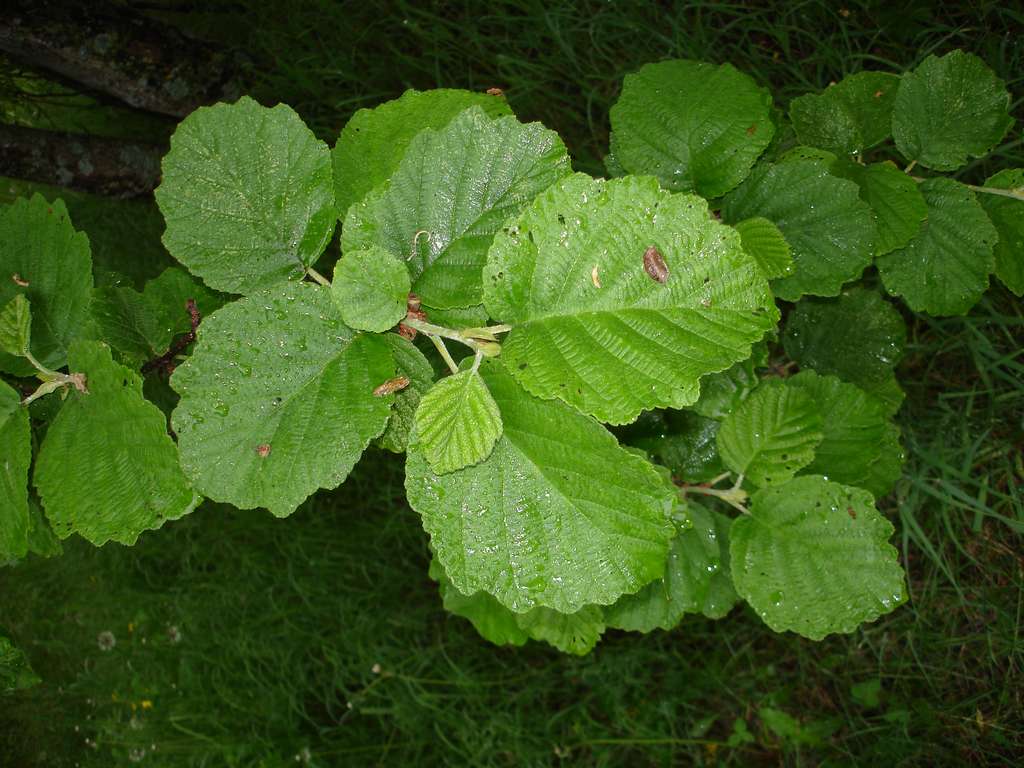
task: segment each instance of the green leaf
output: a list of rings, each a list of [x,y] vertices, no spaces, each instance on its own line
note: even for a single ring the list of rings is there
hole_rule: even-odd
[[[932,178],[921,183],[920,188],[928,207],[928,218],[914,239],[904,248],[878,258],[877,265],[886,289],[892,294],[902,296],[912,310],[942,316],[965,314],[981,297],[989,283],[989,276],[995,266],[993,248],[998,238],[998,233],[972,191],[962,184],[947,178]]]
[[[419,439],[419,446],[434,473],[444,474],[478,463],[489,456],[502,431],[501,413],[482,378],[476,371],[463,370],[438,382],[421,399],[415,418],[415,426]]]
[[[738,223],[733,226],[740,234],[743,249],[755,259],[767,278],[772,279],[782,277],[792,273],[794,268],[789,246],[778,227],[766,218],[755,217]]]
[[[408,340],[396,334],[385,334],[383,337],[390,347],[394,359],[396,376],[404,376],[409,379],[410,385],[394,394],[394,402],[386,429],[379,439],[380,445],[386,450],[396,453],[405,453],[409,435],[413,427],[415,414],[423,395],[434,385],[434,370],[430,363],[420,350]]]
[[[723,465],[717,449],[716,438],[719,427],[719,421],[705,418],[691,411],[671,411],[666,413],[658,434],[636,438],[630,441],[632,445],[641,448],[670,470],[672,474],[686,482],[693,483],[706,482],[722,472]]]
[[[725,418],[717,435],[718,450],[725,464],[734,471],[744,475],[756,486],[775,485],[787,482],[802,468],[811,463],[815,455],[815,448],[823,439],[821,416],[817,405],[811,397],[786,385],[781,379],[765,379],[739,407]]]
[[[646,65],[624,78],[622,93],[610,112],[611,127],[611,152],[619,165],[629,173],[655,175],[664,188],[676,191],[695,191],[706,199],[721,196],[741,182],[771,140],[775,130],[770,115],[772,100],[768,91],[729,64],[717,66],[708,63],[684,60],[670,60]]]
[[[767,366],[767,348],[763,341],[752,347],[753,355],[724,371],[708,375],[701,379],[700,397],[692,406],[693,411],[707,418],[720,420],[733,411],[741,402],[747,398],[760,381],[755,368]]]
[[[564,613],[544,607],[538,607],[517,616],[517,622],[520,627],[531,639],[544,641],[564,652],[582,656],[588,653],[598,642],[605,629],[603,614],[598,606],[585,606],[572,613]]]
[[[876,227],[871,209],[860,197],[857,184],[831,175],[827,164],[817,160],[792,160],[775,165],[764,165],[756,169],[745,182],[725,199],[721,215],[728,222],[738,222],[751,217],[765,217],[776,224],[790,246],[794,265],[794,273],[773,282],[773,290],[778,297],[792,302],[806,294],[830,296],[838,294],[843,284],[858,278],[871,261],[875,249]]]
[[[889,161],[867,165],[850,162],[836,162],[831,167],[832,173],[855,182],[859,186],[861,199],[868,203],[875,216],[878,232],[875,255],[882,255],[903,247],[917,234],[927,215],[927,206],[915,180],[903,172]]]
[[[649,584],[637,593],[621,597],[617,602],[605,609],[605,622],[610,627],[629,631],[650,632],[656,629],[669,630],[675,627],[686,613],[700,613],[708,598],[712,577],[722,566],[722,554],[712,513],[691,502],[685,508],[689,526],[677,525],[677,532],[671,543],[664,577]]]
[[[29,472],[32,456],[31,432],[28,410],[22,406],[19,393],[0,379],[0,562],[24,557],[28,549],[28,535],[30,526],[28,484]]]
[[[905,461],[905,453],[900,439],[901,435],[899,427],[891,422],[886,424],[886,429],[880,444],[879,458],[869,468],[868,475],[861,485],[872,493],[875,498],[879,499],[891,492],[902,475],[903,465]]]
[[[701,610],[706,617],[719,620],[729,613],[741,599],[733,585],[730,556],[730,536],[732,519],[714,510],[712,516],[714,521],[716,537],[719,543],[721,554],[721,565],[713,571],[707,592]]]
[[[808,370],[786,379],[786,385],[800,390],[808,395],[821,415],[823,439],[816,449],[813,461],[802,470],[801,474],[822,475],[834,481],[866,488],[874,466],[881,456],[881,447],[889,426],[882,404],[856,386],[845,382],[833,376],[820,376],[813,371]]]
[[[604,182],[579,173],[545,191],[518,220],[495,238],[485,271],[485,303],[491,316],[514,326],[503,344],[502,358],[527,390],[544,399],[555,397],[609,424],[630,423],[643,409],[690,406],[699,396],[699,378],[750,356],[750,347],[777,323],[777,310],[760,267],[742,248],[737,232],[711,219],[705,201],[691,195],[674,195],[659,189],[653,177],[631,177]],[[649,254],[655,249],[668,274],[661,274]]]
[[[162,161],[163,179],[154,195],[168,225],[162,240],[169,252],[211,288],[231,293],[251,294],[280,281],[300,279],[324,250],[331,237],[337,219],[328,146],[317,139],[292,109],[282,104],[270,109],[244,96],[237,103],[198,108],[180,123],[171,140],[171,149]]]
[[[0,210],[0,307],[4,307],[17,295],[24,295],[31,305],[31,353],[42,365],[55,370],[66,365],[68,346],[86,332],[93,284],[92,269],[88,238],[73,228],[63,201],[57,199],[51,204],[37,194],[30,199],[20,199]],[[27,360],[0,351],[0,370],[19,376],[34,375],[35,369]]]
[[[72,391],[45,436],[36,461],[34,481],[53,529],[63,539],[75,532],[97,546],[112,540],[131,546],[143,531],[160,528],[167,520],[175,520],[191,512],[200,500],[188,483],[179,465],[177,449],[168,434],[164,413],[143,398],[141,376],[113,361],[109,347],[96,341],[78,341],[69,350],[69,369],[86,374],[87,393]]]
[[[999,239],[995,246],[995,275],[1018,297],[1024,296],[1024,201],[994,194],[982,193],[978,198],[997,230]],[[1006,169],[988,178],[983,186],[1000,189],[1016,189],[1020,194],[1024,194],[1024,169]]]
[[[188,299],[194,300],[202,318],[223,305],[223,298],[207,288],[182,269],[169,268],[156,278],[147,282],[141,293],[128,286],[106,286],[96,289],[91,311],[101,339],[110,345],[125,360],[137,365],[166,353],[174,337],[191,330],[191,319],[187,306]]]
[[[451,583],[438,561],[434,558],[431,562],[429,574],[438,584],[444,608],[451,613],[469,620],[480,635],[485,639],[497,645],[509,645],[520,646],[525,644],[530,637],[519,625],[517,618],[521,615],[511,611],[486,592],[479,591],[467,596],[458,591]]]
[[[569,157],[558,135],[537,123],[521,124],[514,117],[490,118],[478,106],[460,114],[441,130],[423,130],[411,142],[396,172],[386,186],[377,189],[348,211],[342,235],[342,251],[379,246],[407,263],[415,291],[427,307],[450,308],[481,303],[481,273],[493,236],[508,218],[518,214],[536,195],[570,172]]]
[[[800,143],[829,150],[839,155],[847,155],[859,153],[882,142],[889,137],[892,110],[900,80],[899,76],[882,72],[860,72],[846,77],[819,94],[808,94],[794,99],[790,105],[789,113]]]
[[[625,451],[601,425],[556,401],[542,401],[527,394],[496,360],[484,362],[479,371],[498,406],[505,427],[490,456],[482,463],[443,475],[433,474],[415,435],[411,438],[407,458],[406,486],[410,504],[420,513],[438,558],[457,589],[467,595],[484,589],[513,611],[523,612],[540,605],[571,613],[588,604],[608,604],[662,575],[672,529],[667,517],[674,497],[650,463]]]
[[[803,368],[812,368],[822,374],[834,374],[866,389],[881,386],[892,377],[894,367],[902,355],[906,339],[906,325],[900,313],[875,290],[859,286],[849,288],[833,299],[804,298],[789,312],[783,336],[783,344],[786,354]]]
[[[29,525],[27,537],[28,551],[45,558],[59,556],[64,552],[61,542],[45,519],[44,514],[35,496],[29,496]]]
[[[975,55],[957,49],[942,57],[930,55],[913,71],[903,76],[895,101],[892,119],[892,129],[897,148],[906,159],[935,170],[952,171],[964,165],[970,157],[979,157],[986,154],[1002,139],[1013,123],[1009,114],[1010,96],[1004,84],[986,64]]]
[[[337,487],[346,477],[370,441],[384,432],[394,395],[374,396],[373,389],[394,376],[394,365],[388,343],[380,336],[357,333],[345,326],[327,288],[308,283],[281,284],[225,306],[203,321],[194,354],[176,370],[170,382],[181,398],[172,419],[178,437],[182,466],[202,495],[246,509],[264,506],[277,516],[286,516],[317,489]]]
[[[408,271],[403,263],[386,251],[378,247],[372,247],[365,250],[347,251],[335,267],[332,282],[332,295],[341,312],[342,318],[351,328],[376,332],[383,332],[395,326],[406,315],[411,284]]]
[[[399,98],[381,104],[371,109],[360,109],[350,119],[342,131],[332,152],[333,171],[337,209],[343,219],[350,206],[361,200],[374,188],[387,181],[398,168],[401,160],[415,136],[424,129],[441,129],[464,110],[474,106],[480,107],[490,118],[511,115],[511,110],[503,97],[457,89],[439,89],[420,91],[409,89]]]
[[[25,351],[30,347],[31,316],[30,304],[23,294],[18,294],[0,310],[0,352],[15,356],[24,356]]]
[[[0,693],[5,695],[37,685],[41,680],[31,667],[23,652],[18,648],[6,637],[0,635]]]
[[[875,508],[870,493],[812,476],[802,476],[786,484],[760,490],[753,497],[749,514],[733,521],[730,548],[734,586],[775,632],[790,630],[817,641],[829,634],[853,632],[861,622],[872,621],[905,601],[904,573],[898,562],[896,549],[887,542],[894,528]]]

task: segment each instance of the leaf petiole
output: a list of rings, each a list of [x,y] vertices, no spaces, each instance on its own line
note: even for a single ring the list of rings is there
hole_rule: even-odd
[[[742,474],[738,475],[732,487],[724,490],[709,487],[728,477],[730,473],[726,472],[713,479],[706,485],[685,485],[680,488],[680,494],[684,499],[687,493],[694,493],[716,497],[743,513],[746,514],[748,511],[744,504],[750,496],[741,487],[744,476]]]
[[[330,282],[326,278],[314,269],[312,267],[308,267],[305,273],[320,285],[330,287]]]
[[[502,325],[482,328],[472,328],[461,330],[452,329],[408,316],[402,322],[407,326],[425,334],[441,337],[459,342],[488,357],[493,357],[500,354],[500,345],[493,334],[507,332],[511,327]]]

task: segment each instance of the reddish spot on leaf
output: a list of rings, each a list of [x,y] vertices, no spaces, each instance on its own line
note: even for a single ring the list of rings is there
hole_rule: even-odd
[[[270,454],[271,450],[270,444],[261,444],[256,447],[256,452],[258,456],[262,458],[266,458]]]
[[[749,136],[753,136],[756,132],[757,128],[757,124],[753,124],[746,129],[746,134]]]
[[[404,389],[409,386],[410,382],[409,378],[403,375],[400,375],[384,382],[373,390],[373,395],[377,397],[385,396]]]
[[[663,256],[655,246],[650,246],[645,251],[643,257],[643,262],[644,268],[649,277],[659,283],[663,284],[667,281],[669,274],[668,268]]]
[[[872,96],[876,99],[880,98],[883,94],[883,90],[879,89]]]
[[[496,87],[492,87],[487,89],[486,93],[489,95],[499,96],[503,96],[503,90]]]
[[[857,519],[857,514],[855,510],[852,506],[848,506],[847,511],[850,517],[855,520]]]

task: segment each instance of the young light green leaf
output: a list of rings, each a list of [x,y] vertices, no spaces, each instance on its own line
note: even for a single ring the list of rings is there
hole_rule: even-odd
[[[535,608],[516,617],[519,627],[532,639],[546,642],[563,652],[581,656],[587,654],[598,642],[605,629],[603,614],[598,606],[585,606],[570,614],[542,607]]]
[[[734,228],[739,232],[744,250],[755,259],[767,278],[772,279],[782,277],[792,273],[794,268],[789,246],[778,227],[766,218],[754,217],[735,224]]]
[[[638,437],[628,441],[633,445],[645,451],[668,469],[681,480],[690,483],[706,482],[722,472],[723,465],[717,449],[716,438],[719,427],[718,421],[703,417],[692,411],[667,411],[656,434]]]
[[[277,516],[287,516],[316,489],[337,487],[346,477],[370,441],[385,429],[394,395],[374,396],[374,389],[394,376],[395,369],[389,346],[380,336],[355,333],[345,326],[327,288],[304,282],[281,284],[227,305],[204,320],[200,327],[198,344],[190,358],[176,369],[170,382],[181,397],[172,419],[179,441],[182,466],[201,494],[246,509],[264,506]]]
[[[820,376],[812,370],[806,370],[787,379],[785,384],[805,392],[815,404],[822,417],[823,439],[816,449],[814,459],[801,473],[820,475],[847,485],[865,487],[873,471],[872,467],[880,459],[882,445],[889,425],[882,404],[856,386],[832,376]]]
[[[672,528],[668,520],[673,495],[649,462],[622,449],[601,425],[559,402],[534,398],[518,385],[498,360],[484,362],[479,370],[501,412],[504,429],[489,458],[478,464],[444,475],[433,474],[415,435],[410,440],[407,461],[406,486],[410,503],[421,515],[437,556],[456,588],[468,595],[484,589],[506,606],[519,613],[541,605],[570,613],[590,604],[609,604],[662,575]]]
[[[444,474],[481,462],[489,456],[502,431],[501,413],[482,378],[476,371],[463,370],[438,382],[421,399],[415,418],[415,426],[419,439],[419,446],[435,474]]]
[[[87,331],[93,281],[89,242],[85,234],[74,230],[64,204],[59,198],[50,203],[37,193],[30,199],[20,198],[0,210],[0,307],[5,307],[16,295],[23,295],[31,305],[31,353],[42,365],[55,370],[66,365],[68,345]],[[27,376],[34,374],[35,368],[24,358],[0,351],[0,370],[16,375]]]
[[[980,298],[989,285],[989,276],[995,265],[993,249],[998,237],[998,233],[973,192],[962,184],[948,178],[932,178],[921,183],[920,188],[928,207],[927,220],[913,240],[904,248],[878,258],[877,265],[886,289],[893,295],[900,295],[913,310],[940,316],[965,314]]]
[[[514,117],[490,118],[478,106],[465,111],[440,130],[423,130],[412,140],[398,168],[386,186],[377,189],[347,212],[341,243],[345,252],[377,245],[407,262],[415,291],[427,307],[450,308],[481,303],[481,271],[494,235],[508,218],[519,213],[537,194],[571,171],[565,147],[556,134],[537,123],[521,124]]]
[[[505,99],[499,96],[456,89],[439,89],[420,91],[409,89],[398,98],[369,109],[360,109],[350,119],[342,131],[332,152],[333,172],[337,210],[343,219],[350,206],[361,200],[374,188],[387,181],[396,170],[410,143],[420,131],[427,128],[437,130],[444,127],[461,112],[473,106],[480,107],[491,118],[512,114]]]
[[[850,633],[859,625],[891,611],[906,599],[905,578],[894,548],[887,542],[894,528],[875,508],[871,495],[866,491],[834,483],[817,476],[802,476],[780,486],[762,489],[753,496],[750,513],[733,521],[730,544],[733,580],[737,590],[775,632],[790,630],[817,641],[832,633]]]
[[[63,539],[75,532],[97,546],[112,540],[131,546],[145,530],[156,529],[191,512],[200,500],[182,473],[175,446],[168,434],[164,413],[143,398],[141,376],[113,361],[109,347],[96,341],[78,341],[69,348],[69,369],[86,374],[87,393],[72,391],[47,431],[36,461],[34,482],[54,532]]]
[[[700,613],[708,597],[713,575],[722,567],[722,553],[712,513],[692,502],[684,507],[689,525],[677,525],[677,532],[671,543],[664,577],[649,584],[636,594],[626,595],[605,609],[605,622],[610,627],[629,631],[650,632],[656,629],[669,630],[675,627],[686,613]]]
[[[438,584],[444,608],[451,613],[469,620],[480,635],[493,644],[521,646],[531,637],[520,627],[517,619],[522,614],[516,614],[501,604],[491,595],[486,592],[479,591],[467,596],[458,591],[451,583],[439,562],[435,559],[431,560],[429,574]]]
[[[405,453],[409,435],[413,427],[415,415],[422,397],[434,384],[434,371],[430,363],[415,345],[397,334],[385,334],[383,337],[390,347],[395,363],[395,376],[403,376],[409,380],[409,385],[395,393],[393,405],[386,429],[379,439],[380,445],[386,450],[396,453]]]
[[[756,486],[776,485],[787,482],[801,469],[811,463],[815,455],[815,449],[823,439],[821,414],[815,401],[804,393],[789,387],[781,379],[765,379],[749,397],[724,419],[717,435],[718,450],[725,464],[733,471],[744,475]]]
[[[898,311],[876,291],[865,287],[850,287],[834,299],[804,298],[789,312],[782,340],[786,354],[803,368],[811,368],[822,374],[834,374],[867,390],[880,386],[891,378],[894,367],[902,355],[906,337],[906,325]]]
[[[775,133],[770,117],[771,97],[768,91],[729,64],[718,65],[686,60],[671,60],[646,65],[624,78],[622,93],[610,112],[612,130],[610,144],[616,162],[629,173],[655,175],[664,188],[676,191],[694,191],[707,199],[721,196],[742,182]]]
[[[875,215],[878,231],[878,236],[875,249],[876,255],[882,255],[903,247],[917,234],[927,215],[927,206],[915,180],[888,161],[869,165],[845,161],[832,163],[831,173],[855,182],[860,187],[860,197],[868,204]]]
[[[847,155],[859,153],[882,142],[889,137],[892,110],[900,80],[897,75],[881,72],[861,72],[848,76],[819,94],[808,94],[794,99],[790,105],[789,113],[800,143],[829,150],[839,155]]]
[[[1014,122],[1009,114],[1010,96],[1004,84],[986,64],[975,55],[957,49],[943,56],[929,55],[915,70],[904,75],[900,84],[893,109],[892,129],[897,148],[906,159],[935,170],[952,171],[964,165],[970,157],[979,157],[989,152],[1003,137]]]
[[[999,239],[995,246],[995,275],[1018,297],[1024,296],[1024,201],[999,195],[983,193],[978,198],[997,230]],[[1024,194],[1024,169],[1005,169],[986,180],[985,186],[998,189],[1016,189],[1019,193]]]
[[[876,227],[871,208],[860,198],[858,185],[830,174],[828,165],[821,161],[795,159],[774,165],[764,165],[756,169],[746,181],[725,199],[721,215],[728,222],[738,222],[751,217],[765,217],[776,224],[789,244],[794,264],[794,272],[773,282],[773,292],[783,300],[794,301],[804,294],[837,296],[843,284],[857,278],[870,263],[875,249]]]
[[[375,246],[364,250],[347,251],[335,267],[332,282],[332,295],[341,312],[344,322],[353,329],[382,332],[396,325],[407,313],[408,295],[411,289],[409,273],[404,264],[387,251]]]
[[[658,407],[685,407],[698,399],[700,376],[725,369],[750,355],[751,346],[777,323],[777,310],[760,267],[741,247],[738,234],[709,217],[706,202],[696,196],[663,192],[652,177],[628,177],[604,182],[578,173],[544,192],[523,215],[495,238],[484,273],[486,305],[491,316],[514,326],[503,344],[502,358],[525,389],[542,398],[557,398],[607,423],[630,423],[643,410]]]
[[[196,110],[179,124],[172,138],[170,152],[163,158],[163,180],[154,195],[168,226],[162,239],[169,253],[212,288],[231,293],[250,294],[280,281],[300,279],[324,250],[334,230],[336,217],[330,155],[327,145],[317,139],[292,109],[282,104],[269,109],[244,96],[235,104],[222,103]]]
[[[0,352],[14,356],[23,356],[30,347],[31,317],[30,304],[23,294],[16,294],[0,311]]]
[[[28,410],[21,405],[21,398],[15,390],[0,379],[0,562],[24,557],[28,548],[28,535],[30,526],[28,484],[29,472],[32,456],[31,434]]]

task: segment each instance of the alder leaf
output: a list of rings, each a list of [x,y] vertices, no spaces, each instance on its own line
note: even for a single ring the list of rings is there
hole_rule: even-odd
[[[355,250],[346,252],[335,267],[332,279],[332,295],[341,312],[344,322],[351,328],[382,333],[394,326],[407,314],[408,296],[411,288],[409,274],[404,264],[388,252],[378,247],[372,247],[364,250]]]
[[[395,376],[405,376],[409,381],[409,385],[395,393],[394,401],[385,431],[379,439],[380,445],[386,450],[396,453],[405,453],[409,435],[413,427],[415,414],[423,395],[434,385],[434,370],[430,363],[420,350],[411,342],[397,334],[392,333],[382,336],[391,348],[395,364]]]
[[[990,193],[981,193],[978,198],[995,227],[999,238],[994,250],[995,260],[995,274],[1006,287],[1019,297],[1024,296],[1024,201]],[[999,189],[1015,189],[1024,195],[1024,169],[1005,169],[987,179],[984,186]]]
[[[1011,98],[1002,80],[977,56],[957,49],[943,56],[929,55],[914,71],[904,74],[897,93],[892,116],[892,129],[897,149],[906,159],[935,170],[953,171],[967,163],[969,157],[985,156],[1002,138],[1014,122],[1008,113]]]
[[[768,91],[729,64],[719,65],[686,60],[671,60],[644,65],[638,72],[624,76],[622,94],[610,110],[611,131],[610,144],[615,163],[629,173],[655,175],[664,188],[676,191],[693,191],[706,198],[720,197],[741,182],[771,140],[775,130],[770,115],[772,99]]]
[[[869,469],[868,475],[861,485],[873,494],[877,500],[889,494],[902,476],[903,466],[906,456],[904,449],[901,443],[901,431],[897,425],[890,422],[886,424],[886,430],[881,442],[879,456]]]
[[[688,410],[666,412],[659,421],[656,434],[641,436],[629,440],[630,444],[643,450],[667,468],[673,475],[686,482],[693,483],[706,482],[722,472],[723,466],[717,450],[716,438],[720,423]]]
[[[721,564],[712,574],[707,595],[704,600],[701,610],[706,617],[719,620],[729,613],[741,599],[733,584],[730,557],[730,536],[732,519],[716,511],[712,511],[716,535],[721,551]]]
[[[29,472],[32,456],[32,441],[28,409],[21,405],[21,398],[17,391],[0,379],[0,562],[22,558],[27,553],[30,522],[28,486]]]
[[[56,371],[66,364],[68,347],[75,340],[84,336],[88,329],[89,307],[93,288],[92,267],[88,238],[72,226],[65,204],[59,198],[49,203],[38,193],[29,199],[21,198],[0,209],[0,307],[5,307],[18,295],[23,295],[31,305],[31,353],[43,365]],[[21,357],[0,351],[0,370],[19,376],[35,375],[35,367]]]
[[[243,509],[266,507],[277,516],[289,516],[303,500],[320,488],[335,488],[344,480],[370,441],[384,431],[395,395],[374,396],[374,389],[394,376],[395,367],[388,344],[381,336],[357,333],[345,326],[327,288],[303,282],[281,284],[227,305],[203,321],[193,355],[175,370],[170,383],[182,397],[171,419],[179,441],[182,466],[201,494]]]
[[[337,221],[329,150],[287,105],[265,108],[247,96],[232,104],[221,103],[195,110],[178,125],[162,163],[162,181],[154,194],[167,225],[162,241],[169,253],[212,288],[231,293],[251,294],[278,282],[300,279],[327,246]]]
[[[31,318],[30,304],[23,294],[17,294],[0,311],[0,352],[15,356],[23,356],[30,346]]]
[[[440,130],[423,130],[413,139],[392,178],[348,211],[342,235],[342,251],[379,246],[407,263],[415,291],[427,307],[449,308],[481,303],[481,271],[494,235],[508,218],[517,214],[539,193],[571,171],[565,147],[558,135],[537,123],[522,124],[513,117],[490,119],[482,109],[476,107],[466,110]]]
[[[885,470],[872,467],[880,458],[889,423],[882,404],[856,386],[832,376],[820,376],[812,370],[806,370],[786,379],[786,385],[803,391],[811,398],[822,418],[822,442],[816,447],[813,461],[801,470],[801,474],[822,475],[834,481],[853,486],[866,487],[873,472]]]
[[[557,398],[607,423],[622,424],[633,421],[642,410],[658,407],[683,408],[698,399],[701,376],[724,369],[750,355],[750,348],[777,322],[778,313],[760,267],[741,247],[739,234],[709,217],[706,201],[694,196],[664,192],[652,177],[628,177],[604,182],[578,173],[541,194],[519,219],[497,235],[484,272],[485,304],[491,316],[514,326],[503,344],[502,359],[527,390],[542,398]]]
[[[927,206],[915,180],[888,161],[867,165],[847,161],[832,163],[831,170],[834,174],[852,181],[859,185],[861,199],[868,203],[875,216],[878,234],[875,250],[876,255],[883,255],[906,245],[918,232],[927,215]]]
[[[724,200],[722,214],[724,220],[731,223],[754,217],[763,217],[775,223],[790,246],[794,265],[793,273],[774,281],[772,287],[775,294],[786,301],[795,301],[804,294],[836,296],[844,283],[857,279],[874,256],[877,229],[871,209],[860,197],[859,188],[852,182],[832,175],[827,164],[817,159],[795,159],[757,168],[745,182]]]
[[[498,360],[483,362],[479,371],[498,406],[505,427],[490,456],[481,463],[442,475],[433,474],[415,434],[411,437],[407,457],[406,487],[410,504],[420,513],[437,557],[456,588],[466,595],[485,590],[516,613],[543,606],[570,613],[590,604],[611,604],[622,594],[634,592],[663,574],[671,528],[668,518],[673,496],[649,462],[624,450],[600,424],[557,401],[535,399],[516,383]]]
[[[720,420],[733,411],[752,392],[760,381],[755,369],[767,366],[767,345],[762,341],[753,347],[752,355],[723,372],[715,373],[702,378],[700,398],[692,405],[692,410],[708,419]]]
[[[434,558],[430,562],[429,576],[437,581],[444,608],[450,613],[469,620],[478,633],[485,639],[496,645],[522,646],[530,639],[528,634],[520,628],[517,618],[521,615],[511,611],[486,592],[479,591],[469,595],[462,594],[452,584],[440,563]]]
[[[822,374],[834,374],[869,391],[883,386],[893,375],[893,369],[902,355],[906,339],[906,325],[901,315],[878,291],[860,286],[846,289],[837,297],[830,299],[804,298],[789,312],[782,340],[786,354],[803,368],[811,368]]]
[[[782,277],[792,273],[794,268],[789,246],[778,227],[766,218],[755,217],[738,223],[733,226],[740,235],[743,249],[755,259],[767,278],[772,279]]]
[[[789,114],[798,138],[802,144],[825,149],[840,155],[848,155],[859,153],[880,143],[889,137],[892,111],[900,80],[900,76],[882,72],[858,72],[832,85],[819,94],[807,94],[796,98],[790,103]]]
[[[570,614],[543,607],[539,607],[518,615],[516,619],[519,626],[531,639],[543,641],[566,653],[583,656],[595,647],[605,629],[604,617],[601,609],[596,606],[585,606]]]
[[[742,474],[756,486],[775,485],[787,482],[801,469],[813,461],[816,448],[823,438],[821,416],[817,403],[808,395],[789,387],[780,379],[764,379],[748,398],[723,420],[717,436],[718,450],[725,464],[736,473]]]
[[[113,361],[109,346],[95,341],[77,341],[69,348],[69,369],[86,375],[87,394],[72,390],[44,437],[35,465],[34,482],[53,530],[62,539],[75,532],[97,546],[113,540],[126,545],[134,544],[140,534],[190,513],[200,501],[180,469],[176,447],[168,434],[166,418],[157,407],[143,398],[141,376]]]
[[[900,295],[912,310],[939,316],[963,315],[979,300],[989,284],[989,276],[995,266],[994,245],[998,239],[998,232],[971,190],[959,182],[945,178],[930,178],[921,183],[920,188],[928,207],[928,218],[918,233],[907,246],[877,259],[877,265],[885,288],[893,295]]]
[[[434,473],[444,474],[478,463],[489,456],[502,431],[501,414],[483,379],[476,371],[463,370],[436,383],[421,399],[415,418],[415,428],[419,438],[419,446]]]
[[[752,497],[750,513],[733,521],[730,546],[733,579],[736,589],[775,632],[790,630],[816,641],[829,634],[853,632],[860,625],[894,609],[906,599],[905,578],[894,547],[888,542],[894,527],[875,509],[873,498],[867,491],[838,484],[816,476],[801,476],[783,485],[760,490]]]
[[[512,114],[504,97],[456,89],[439,89],[420,91],[410,89],[396,99],[382,103],[370,109],[361,109],[355,112],[343,129],[332,152],[335,197],[339,214],[343,219],[350,206],[361,200],[374,188],[388,180],[395,171],[414,137],[423,129],[441,129],[465,109],[478,105],[491,118]]]

